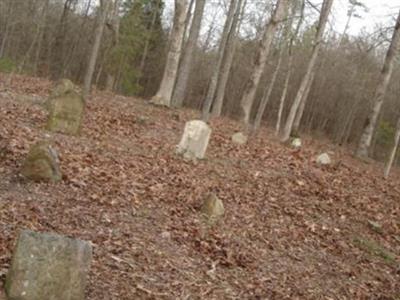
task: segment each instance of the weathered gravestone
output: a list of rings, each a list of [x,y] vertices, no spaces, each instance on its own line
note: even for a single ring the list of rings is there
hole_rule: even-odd
[[[53,181],[55,182],[61,180],[61,175],[57,153],[51,146],[49,142],[45,141],[42,141],[32,146],[24,163],[21,171],[22,175],[26,177],[35,181]]]
[[[324,153],[323,153],[317,157],[316,160],[317,164],[323,165],[327,165],[331,164],[331,159],[329,155],[330,154]]]
[[[238,132],[233,135],[232,136],[231,138],[233,143],[240,145],[243,145],[247,143],[247,139],[248,139],[246,135],[245,134],[241,132]]]
[[[291,142],[291,146],[294,148],[299,149],[297,148],[301,148],[302,144],[302,142],[300,138],[293,138]]]
[[[9,300],[83,300],[85,293],[86,279],[92,256],[92,252],[91,245],[86,242],[48,233],[38,233],[26,230],[20,234],[13,256],[10,268],[6,278],[6,283],[5,288]]]
[[[76,91],[72,82],[68,80],[62,80],[54,89],[51,94],[47,104],[49,114],[46,128],[51,131],[56,132],[73,135],[75,135],[79,133],[81,126],[85,103],[83,97]]]
[[[210,127],[204,122],[200,120],[193,120],[186,123],[183,135],[180,142],[177,147],[177,153],[182,154],[185,158],[190,159],[200,159],[204,158],[207,148],[211,133]]]
[[[201,211],[203,215],[209,222],[213,223],[219,220],[224,214],[224,206],[222,201],[213,193],[210,193],[205,199],[202,206]]]

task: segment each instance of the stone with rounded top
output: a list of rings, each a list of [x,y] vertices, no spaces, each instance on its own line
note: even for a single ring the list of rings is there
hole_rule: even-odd
[[[331,159],[328,153],[323,153],[319,155],[316,159],[317,164],[323,165],[327,165],[331,164]]]
[[[198,120],[188,121],[185,125],[184,132],[181,139],[179,144],[177,146],[177,153],[183,155],[187,159],[203,159],[205,156],[209,141],[211,133],[211,128],[204,121]]]
[[[49,141],[40,141],[32,146],[22,167],[21,174],[27,178],[36,181],[51,181],[56,182],[61,180],[61,174],[58,157],[56,150],[52,147]]]
[[[225,211],[223,203],[214,193],[209,193],[211,194],[208,194],[203,203],[201,210],[202,214],[210,221],[215,222],[221,218],[224,214]]]
[[[10,268],[7,275],[5,288],[8,300],[84,300],[85,294],[86,279],[92,256],[92,249],[90,243],[50,233],[40,233],[27,230],[23,230],[19,236],[13,255]]]
[[[64,79],[56,86],[49,97],[47,105],[49,112],[46,128],[50,131],[55,132],[72,135],[78,134],[81,128],[82,121],[85,103],[84,98],[76,91],[72,82],[66,79]]]
[[[302,142],[300,138],[294,138],[293,140],[292,138],[291,145],[292,147],[297,149],[300,148],[301,148],[302,144]]]
[[[231,138],[232,142],[239,145],[243,145],[247,143],[248,138],[245,134],[241,132],[236,132],[238,133],[233,134]]]

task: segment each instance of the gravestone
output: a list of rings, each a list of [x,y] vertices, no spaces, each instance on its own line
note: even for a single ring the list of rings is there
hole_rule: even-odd
[[[38,233],[27,230],[23,230],[20,235],[15,249],[13,255],[10,268],[7,275],[5,289],[9,300],[83,300],[85,296],[86,279],[92,256],[92,249],[89,243],[54,234],[46,233]]]
[[[331,164],[331,160],[330,156],[326,153],[322,153],[322,154],[318,156],[316,160],[317,164],[323,165],[327,165]]]
[[[201,210],[202,214],[206,217],[208,221],[215,222],[219,220],[224,214],[224,206],[222,201],[213,193],[210,193],[206,198],[203,203]]]
[[[297,149],[300,148],[301,148],[302,144],[302,142],[300,138],[294,138],[293,140],[292,138],[291,145],[292,147]]]
[[[46,141],[42,141],[32,146],[24,163],[23,164],[21,172],[23,176],[35,181],[53,181],[55,182],[61,180],[61,172],[59,166],[59,162],[57,153],[53,147]]]
[[[62,80],[53,90],[48,101],[47,105],[49,112],[49,114],[46,128],[50,131],[73,135],[75,135],[79,133],[81,126],[85,103],[83,98],[75,89],[71,81],[67,80]]]
[[[247,143],[247,139],[248,139],[246,135],[241,132],[238,132],[233,135],[232,136],[231,138],[233,143],[240,145],[243,145]]]
[[[187,159],[201,159],[205,157],[205,155],[209,141],[211,133],[211,129],[204,121],[198,120],[188,121],[185,125],[184,132],[180,142],[177,147],[177,153],[183,155]]]

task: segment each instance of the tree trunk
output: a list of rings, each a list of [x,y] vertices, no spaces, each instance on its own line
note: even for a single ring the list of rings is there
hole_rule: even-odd
[[[214,100],[216,90],[218,82],[218,78],[221,70],[225,49],[227,45],[229,34],[232,28],[234,16],[238,6],[238,0],[232,0],[230,4],[228,14],[225,23],[220,43],[218,50],[217,59],[213,73],[211,77],[206,96],[203,106],[202,114],[202,118],[204,121],[208,121],[210,116],[210,111],[212,104]]]
[[[196,0],[194,14],[186,47],[183,56],[182,61],[180,66],[176,84],[173,95],[173,106],[177,107],[181,107],[184,101],[186,91],[191,72],[193,59],[201,27],[205,4],[206,0]]]
[[[49,49],[51,52],[51,61],[50,65],[52,66],[52,70],[51,74],[53,79],[58,79],[61,75],[63,71],[64,53],[64,44],[67,28],[67,21],[69,13],[73,0],[65,0],[64,5],[63,12],[57,27],[54,45]]]
[[[399,118],[397,123],[396,130],[393,147],[388,161],[385,167],[384,173],[384,177],[387,178],[389,174],[393,164],[398,148],[400,140],[400,118]]]
[[[148,55],[151,38],[151,35],[153,31],[155,23],[157,19],[158,12],[158,8],[161,6],[157,4],[157,9],[154,10],[153,13],[151,22],[149,30],[150,34],[148,35],[145,43],[144,48],[141,59],[139,67],[139,75],[137,79],[137,83],[138,85],[140,81],[144,72],[144,70],[146,63],[147,57]]]
[[[293,57],[294,59],[293,49],[294,43],[298,35],[302,24],[304,19],[305,0],[301,0],[300,13],[300,17],[295,30],[290,39],[288,47],[288,63],[286,77],[284,83],[284,85],[279,103],[279,107],[277,121],[276,126],[275,135],[278,136],[280,132],[283,110],[288,90],[289,83],[292,72],[293,64]],[[297,7],[294,7],[295,12]]]
[[[399,46],[400,34],[400,12],[399,12],[392,38],[390,46],[387,52],[384,64],[380,74],[379,82],[376,90],[373,102],[373,107],[365,123],[362,135],[356,153],[357,157],[367,157],[371,143],[374,131],[376,127],[378,118],[384,99],[386,91],[390,81],[393,70],[395,60],[397,51]]]
[[[99,51],[103,34],[107,16],[109,4],[109,0],[100,0],[100,10],[98,18],[98,22],[97,27],[95,33],[95,38],[89,59],[89,63],[87,69],[84,80],[83,91],[83,95],[85,99],[89,95],[90,91],[96,64]]]
[[[300,126],[301,120],[303,116],[306,102],[307,102],[308,96],[310,92],[313,82],[315,76],[315,72],[313,72],[307,86],[304,94],[302,98],[294,121],[293,126],[292,132],[296,135],[298,135]]]
[[[241,20],[243,19],[244,9],[245,9],[247,0],[239,0],[234,17],[231,30],[230,31],[228,37],[227,45],[225,51],[222,65],[217,85],[215,98],[213,102],[212,109],[212,116],[217,117],[221,115],[225,93],[226,87],[229,77],[237,44],[237,37],[239,33]]]
[[[289,113],[285,126],[282,138],[282,141],[285,142],[289,140],[293,125],[295,117],[299,107],[301,101],[305,93],[310,80],[312,79],[312,74],[314,71],[320,48],[322,43],[323,35],[328,19],[333,2],[333,0],[324,0],[322,7],[319,21],[316,34],[315,42],[310,60],[307,68],[306,73],[303,78]]]
[[[112,23],[111,27],[112,33],[112,43],[110,48],[108,52],[108,54],[113,52],[118,46],[119,42],[119,38],[120,20],[118,13],[119,13],[119,7],[120,3],[119,0],[115,0],[114,3],[112,14]],[[107,74],[105,88],[106,91],[113,91],[115,83],[115,76],[116,75],[111,72],[107,72]]]
[[[277,77],[281,68],[282,63],[284,46],[287,40],[293,24],[293,20],[296,12],[295,5],[292,5],[292,10],[290,18],[287,22],[282,34],[279,44],[278,62],[270,82],[266,87],[255,118],[254,125],[254,130],[256,130],[260,127],[261,121],[265,111],[266,107],[269,102]]]
[[[13,1],[11,0],[8,5],[6,21],[4,33],[1,44],[0,45],[0,58],[2,58],[5,54],[5,50],[9,35],[12,22],[12,15],[13,9],[12,11],[13,5]]]
[[[37,75],[40,56],[42,48],[43,39],[45,31],[46,22],[47,22],[48,9],[50,2],[50,0],[46,0],[44,8],[43,15],[41,23],[41,27],[40,34],[38,38],[37,46],[36,47],[35,58],[33,64],[33,71],[35,75]]]
[[[156,95],[152,99],[152,103],[169,107],[171,106],[172,96],[173,91],[178,71],[180,57],[181,55],[182,44],[184,39],[185,21],[188,8],[188,4],[186,0],[175,0],[175,9],[174,20],[170,40],[171,38],[170,47],[164,72],[160,87]]]
[[[262,40],[259,46],[257,55],[254,64],[254,69],[247,83],[243,96],[241,100],[241,105],[243,116],[243,121],[247,128],[248,127],[250,119],[251,110],[256,94],[257,89],[263,72],[266,64],[272,42],[277,28],[280,22],[282,22],[286,15],[286,13],[289,2],[288,0],[278,0],[275,10],[272,16],[265,29]]]

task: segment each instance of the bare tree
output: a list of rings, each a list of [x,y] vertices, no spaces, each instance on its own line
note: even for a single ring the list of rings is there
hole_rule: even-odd
[[[246,7],[246,0],[239,0],[233,20],[232,26],[230,31],[229,31],[227,43],[223,57],[223,60],[216,89],[215,96],[212,107],[212,114],[215,118],[221,115],[225,92],[235,52],[238,38],[237,38],[240,28],[240,22],[242,21],[245,7]]]
[[[295,41],[297,38],[304,19],[305,0],[300,0],[301,3],[300,8],[300,16],[294,31],[291,35],[288,47],[287,53],[288,57],[287,70],[282,92],[279,102],[278,116],[277,119],[275,134],[279,135],[280,130],[283,111],[286,98],[288,90],[289,84],[290,79],[293,72],[293,62],[294,54],[293,49]]]
[[[118,13],[119,13],[120,0],[114,0],[111,16],[111,23],[110,21],[109,28],[111,29],[112,33],[112,38],[111,45],[108,52],[111,53],[118,47],[119,40],[120,20]],[[115,82],[115,74],[108,72],[107,75],[105,89],[111,92],[114,88]]]
[[[367,157],[371,144],[372,138],[382,106],[385,96],[386,91],[390,81],[393,71],[394,64],[396,55],[398,50],[400,37],[400,10],[399,12],[393,34],[389,48],[387,52],[384,64],[380,74],[379,82],[376,90],[373,102],[373,106],[367,119],[365,123],[362,135],[356,153],[357,157]]]
[[[311,57],[307,67],[306,73],[303,78],[289,113],[287,119],[282,137],[282,141],[286,141],[289,140],[292,130],[293,125],[297,111],[305,93],[308,85],[310,84],[316,63],[321,46],[324,32],[326,26],[333,2],[333,0],[324,0],[321,10],[320,17],[317,28],[316,35]]]
[[[386,164],[384,172],[384,177],[386,178],[388,177],[393,164],[394,160],[396,156],[400,140],[400,118],[399,118],[397,123],[395,135],[394,140],[394,142],[389,159]]]
[[[107,17],[108,10],[110,2],[109,0],[100,0],[100,9],[98,17],[98,22],[97,27],[95,33],[95,37],[93,45],[91,51],[89,59],[89,63],[86,72],[84,80],[83,89],[83,96],[86,97],[89,95],[96,64],[99,51],[106,21]]]
[[[235,13],[238,8],[238,0],[231,0],[227,17],[225,23],[221,39],[218,50],[217,59],[210,81],[208,88],[206,97],[203,105],[202,116],[203,120],[208,121],[210,115],[210,111],[215,95],[218,82],[218,78],[221,71],[223,60],[225,50],[228,42],[229,34],[232,28]]]
[[[173,104],[176,108],[182,106],[187,88],[188,83],[192,66],[192,63],[201,27],[205,4],[206,0],[196,0],[194,14],[187,43],[184,52],[182,60],[180,66],[176,84],[173,95]]]
[[[280,70],[283,58],[284,46],[292,29],[293,21],[296,12],[296,8],[294,4],[292,4],[292,10],[290,18],[289,18],[285,27],[282,31],[278,49],[278,61],[270,81],[266,86],[264,91],[263,96],[260,102],[254,122],[254,130],[256,130],[260,127],[261,121],[265,111],[267,105],[271,97],[272,92]]]
[[[185,31],[185,27],[186,15],[188,12],[188,4],[187,0],[175,0],[175,9],[173,25],[170,38],[170,46],[166,64],[162,80],[158,91],[152,99],[152,103],[165,106],[170,107],[172,103],[172,96],[175,83],[178,71],[179,63],[181,52]]]
[[[305,107],[307,100],[309,94],[314,80],[315,74],[316,73],[315,70],[312,74],[304,93],[302,98],[294,121],[293,126],[292,132],[294,132],[297,136],[299,131],[301,120],[302,118],[304,113]]]
[[[284,20],[289,2],[288,0],[278,0],[274,12],[265,29],[262,40],[259,45],[259,46],[254,64],[254,68],[252,73],[246,85],[245,91],[241,100],[241,105],[243,116],[243,120],[244,124],[248,127],[250,119],[250,115],[252,107],[256,94],[257,89],[263,72],[266,64],[272,42],[277,28],[280,23]]]

